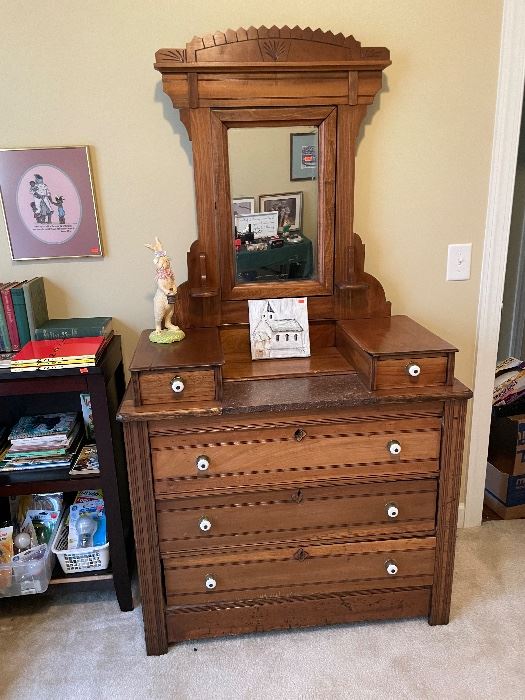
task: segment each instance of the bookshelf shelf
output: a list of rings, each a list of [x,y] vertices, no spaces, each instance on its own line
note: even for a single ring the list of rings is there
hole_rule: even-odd
[[[0,422],[11,427],[21,415],[61,411],[80,410],[80,393],[90,393],[101,474],[94,477],[70,477],[67,468],[0,474],[0,497],[30,493],[61,491],[70,492],[85,489],[103,488],[108,532],[111,552],[111,571],[99,572],[106,577],[83,574],[81,578],[95,581],[112,580],[121,610],[133,610],[130,575],[133,558],[133,537],[126,465],[121,426],[115,419],[116,412],[123,395],[125,386],[120,337],[114,335],[97,364],[86,372],[78,368],[15,373],[0,370]],[[60,579],[66,578],[62,571]]]

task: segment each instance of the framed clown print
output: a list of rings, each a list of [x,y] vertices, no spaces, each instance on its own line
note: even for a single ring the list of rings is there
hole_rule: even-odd
[[[23,260],[103,256],[89,156],[88,146],[73,147],[9,149],[0,149],[0,193],[12,260]]]

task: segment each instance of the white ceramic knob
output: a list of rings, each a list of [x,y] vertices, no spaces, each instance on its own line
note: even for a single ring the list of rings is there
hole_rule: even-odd
[[[406,370],[407,374],[411,377],[415,378],[419,376],[421,372],[421,368],[418,364],[414,363],[411,363],[407,365]]]
[[[196,466],[199,471],[205,471],[209,468],[210,464],[210,461],[208,457],[204,455],[201,455],[197,457],[196,462]]]
[[[398,456],[401,452],[401,447],[400,443],[396,440],[392,440],[387,444],[387,448],[391,455]]]
[[[397,574],[398,572],[398,567],[397,563],[393,560],[389,560],[385,562],[385,568],[388,574],[393,576]]]
[[[171,387],[174,393],[181,393],[184,391],[185,387],[184,383],[181,377],[179,376],[175,376],[177,377],[174,377],[171,383]]]
[[[399,509],[396,503],[387,503],[385,507],[386,509],[387,516],[392,519],[394,519],[398,517],[399,513]]]
[[[210,575],[208,575],[205,580],[205,586],[207,590],[212,590],[216,588],[217,583],[215,579]]]
[[[212,525],[209,519],[205,517],[204,517],[200,520],[199,525],[200,531],[207,532],[211,530]]]

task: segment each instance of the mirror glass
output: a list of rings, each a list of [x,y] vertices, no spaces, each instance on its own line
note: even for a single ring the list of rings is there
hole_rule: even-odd
[[[230,186],[232,201],[232,242],[235,252],[235,283],[290,281],[317,279],[318,195],[318,127],[295,125],[228,129],[228,142]]]

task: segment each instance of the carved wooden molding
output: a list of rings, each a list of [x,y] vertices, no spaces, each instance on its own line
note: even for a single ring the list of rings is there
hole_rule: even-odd
[[[185,49],[164,48],[157,51],[155,67],[163,73],[184,70],[198,69],[198,64],[206,64],[206,69],[210,71],[210,64],[215,64],[216,69],[224,70],[226,64],[241,71],[245,65],[272,63],[278,68],[290,67],[296,64],[310,64],[312,68],[319,69],[319,64],[326,64],[329,69],[338,64],[353,64],[356,68],[376,70],[386,67],[390,62],[388,49],[381,47],[364,47],[351,35],[346,37],[341,33],[335,35],[330,31],[309,28],[269,27],[262,26],[216,32],[199,37],[195,37],[187,44]]]

